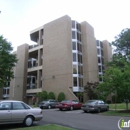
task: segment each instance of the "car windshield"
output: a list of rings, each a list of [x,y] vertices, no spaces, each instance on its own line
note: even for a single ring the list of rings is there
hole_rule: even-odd
[[[90,100],[85,103],[85,104],[92,103],[96,103],[98,101],[94,100]]]
[[[71,101],[69,100],[64,100],[60,103],[69,103]]]

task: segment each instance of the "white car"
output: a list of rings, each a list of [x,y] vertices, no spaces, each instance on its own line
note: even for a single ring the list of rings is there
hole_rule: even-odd
[[[0,124],[5,124],[18,123],[22,123],[26,126],[31,126],[33,123],[33,121],[38,121],[42,119],[43,118],[42,111],[40,108],[33,108],[21,101],[7,100],[4,100],[0,101]]]

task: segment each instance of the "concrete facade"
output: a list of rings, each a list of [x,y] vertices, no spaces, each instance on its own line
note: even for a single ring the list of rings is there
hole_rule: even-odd
[[[98,63],[96,41],[94,34],[94,29],[89,23],[85,22],[79,23],[76,21],[72,21],[69,16],[66,15],[62,17],[46,24],[30,32],[30,39],[36,43],[35,45],[22,44],[24,45],[19,46],[16,53],[19,60],[17,64],[13,69],[15,78],[11,80],[10,85],[10,92],[9,99],[22,100],[30,104],[34,104],[33,98],[36,94],[36,93],[44,91],[50,92],[54,92],[57,99],[59,92],[64,92],[67,99],[74,99],[78,100],[76,93],[84,91],[83,86],[89,81],[98,81]],[[104,58],[106,61],[110,58],[111,50],[104,40]],[[84,96],[84,101],[86,101],[88,97]],[[37,102],[37,99],[34,100]]]

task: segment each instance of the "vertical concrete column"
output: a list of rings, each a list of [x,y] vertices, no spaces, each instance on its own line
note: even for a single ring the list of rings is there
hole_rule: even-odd
[[[39,45],[43,44],[42,43],[42,32],[43,31],[39,30]]]
[[[37,88],[41,87],[39,86],[40,80],[40,73],[38,69],[37,72]]]
[[[39,48],[38,53],[38,66],[41,66],[41,53]]]

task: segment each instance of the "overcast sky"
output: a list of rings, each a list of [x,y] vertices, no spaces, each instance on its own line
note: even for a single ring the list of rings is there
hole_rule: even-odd
[[[94,27],[96,40],[97,39],[102,40],[106,40],[106,38],[109,42],[113,41],[115,36],[120,33],[122,29],[126,28],[130,28],[130,0],[0,0],[0,35],[2,35],[6,38],[11,42],[14,48],[15,51],[17,47],[18,46],[24,43],[33,44],[30,40],[30,31],[36,28],[45,24],[46,23],[56,19],[67,14],[68,15],[73,19],[78,21],[79,22],[86,21],[92,25]]]

